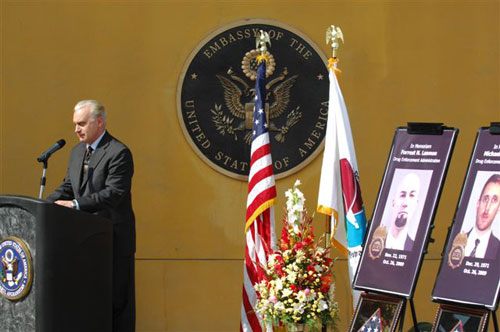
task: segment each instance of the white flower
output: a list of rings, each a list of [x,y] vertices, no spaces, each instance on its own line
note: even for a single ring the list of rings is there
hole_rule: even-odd
[[[296,188],[295,193],[300,203],[301,201],[302,205],[305,201],[305,197],[304,194],[299,190],[297,189]]]
[[[265,298],[267,297],[269,293],[268,294],[268,289],[265,281],[261,281],[260,283],[256,283],[254,286],[255,290],[261,295],[261,297]]]
[[[266,299],[261,299],[260,304],[261,302],[262,307],[266,307],[269,306],[270,302]]]
[[[288,259],[291,253],[291,250],[290,249],[283,252],[283,257],[285,260],[289,260]]]
[[[276,259],[277,255],[276,254],[273,254],[269,255],[268,261],[268,265],[270,266],[274,266],[276,263]]]
[[[283,311],[285,309],[285,305],[281,302],[277,302],[274,306],[275,309],[279,311]]]
[[[303,215],[305,211],[304,203],[305,199],[304,194],[296,187],[301,184],[300,180],[296,180],[293,187],[284,193],[287,199],[286,203],[288,230],[291,235],[298,235],[301,230],[301,224],[304,220]]]
[[[283,297],[287,297],[291,295],[292,293],[293,295],[293,291],[291,289],[287,288],[286,288],[282,290],[282,295]]]
[[[314,268],[316,272],[322,272],[323,270],[323,268],[319,265],[315,265]]]
[[[294,284],[297,278],[297,273],[296,273],[292,271],[290,271],[286,277],[286,278],[289,282],[293,284],[293,282]]]
[[[302,314],[304,311],[304,304],[300,303],[296,303],[293,308],[294,314]]]
[[[296,259],[297,263],[301,263],[302,262],[306,259],[305,252],[303,250],[299,249],[298,251],[297,249],[296,255]]]
[[[289,211],[288,216],[288,223],[290,224],[294,224],[295,226],[295,224],[298,219],[297,215],[294,213],[290,213]]]
[[[305,302],[307,300],[307,296],[304,291],[299,291],[297,294],[297,298],[299,301],[300,302]]]
[[[282,289],[283,289],[283,281],[280,279],[276,279],[275,284],[275,289],[278,291]]]
[[[327,310],[328,308],[328,303],[326,301],[322,300],[321,301],[320,299],[319,304],[318,310],[320,311]]]

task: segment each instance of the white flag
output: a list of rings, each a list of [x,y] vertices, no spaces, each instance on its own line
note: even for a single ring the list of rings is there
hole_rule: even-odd
[[[363,241],[366,229],[366,218],[358,178],[358,170],[351,129],[345,104],[335,72],[336,68],[331,68],[329,72],[330,87],[329,94],[329,104],[325,147],[321,175],[317,211],[332,216],[332,243],[337,248],[348,255],[349,274],[352,281],[360,259]],[[359,292],[353,291],[353,304],[357,303]]]

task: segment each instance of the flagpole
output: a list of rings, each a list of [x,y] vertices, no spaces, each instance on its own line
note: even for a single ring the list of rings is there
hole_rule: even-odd
[[[256,48],[261,52],[257,59],[257,67],[255,90],[254,109],[252,121],[251,163],[248,182],[248,190],[245,232],[246,236],[243,293],[241,310],[240,331],[267,332],[273,332],[272,326],[267,325],[256,309],[257,295],[254,285],[262,281],[262,275],[261,266],[266,266],[268,257],[275,245],[274,207],[276,199],[276,190],[272,164],[271,149],[265,111],[265,88],[266,66],[269,54],[266,47],[266,43],[270,44],[269,34],[261,30],[256,40]]]
[[[326,44],[332,47],[332,58],[329,59],[328,67],[329,71],[332,67],[335,73],[337,70],[337,64],[338,60],[337,56],[339,48],[340,48],[340,44],[339,40],[344,42],[343,34],[340,28],[332,25],[327,28],[326,35]],[[331,228],[332,220],[332,215],[326,215],[325,236],[325,247],[331,245],[331,238],[332,226]]]
[[[325,234],[325,248],[329,247],[330,245],[331,240],[330,236],[331,232],[331,216],[327,215],[326,216]]]
[[[329,59],[328,70],[332,69],[335,73],[339,70],[336,69],[338,60],[337,57],[338,50],[340,46],[339,40],[344,41],[342,32],[339,27],[334,27],[336,26],[332,25],[327,28],[326,35],[326,44],[332,46],[332,58]],[[332,241],[331,235],[332,229],[332,215],[326,215],[325,236],[325,248],[332,245],[331,241]],[[328,330],[327,326],[322,326],[322,332],[327,332]],[[339,222],[339,214],[335,215],[335,211],[333,217],[337,218],[336,222]]]

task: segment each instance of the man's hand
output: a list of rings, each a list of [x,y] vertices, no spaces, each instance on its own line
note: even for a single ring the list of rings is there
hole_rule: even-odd
[[[73,208],[73,205],[71,200],[58,200],[53,203],[70,208]]]

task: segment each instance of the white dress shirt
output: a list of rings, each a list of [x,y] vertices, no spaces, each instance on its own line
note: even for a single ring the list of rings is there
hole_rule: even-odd
[[[388,234],[386,240],[385,247],[388,249],[404,250],[404,247],[408,232],[407,228],[406,227],[400,231],[397,237],[394,237],[391,230],[389,228]]]
[[[465,248],[465,256],[470,256],[475,246],[476,239],[479,239],[479,243],[476,250],[475,257],[483,259],[485,255],[490,237],[492,230],[491,232],[491,228],[487,233],[480,235],[474,226],[469,235],[467,240],[467,244]]]

